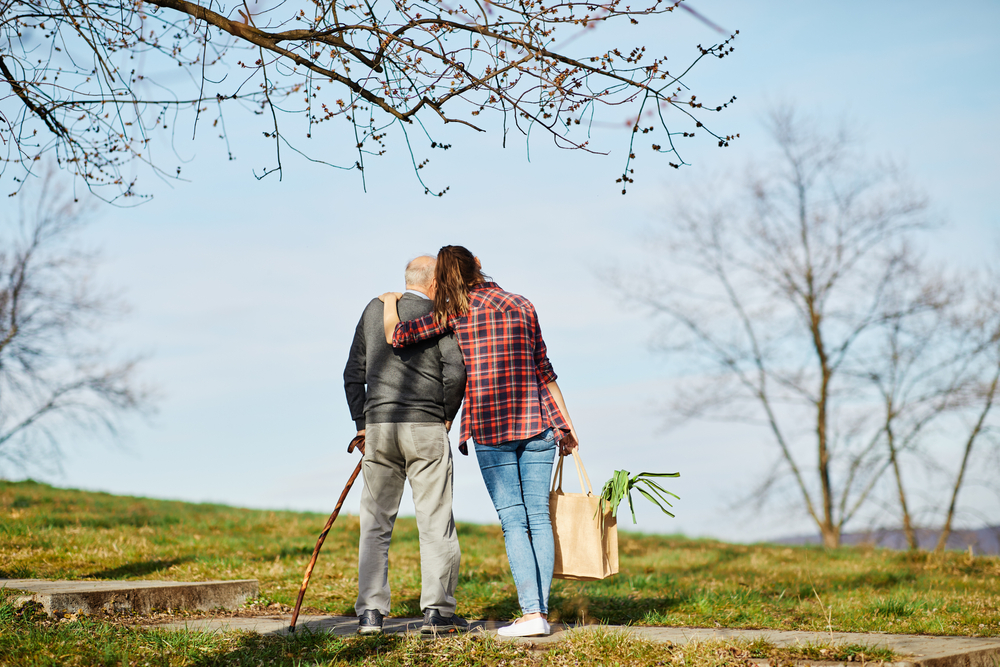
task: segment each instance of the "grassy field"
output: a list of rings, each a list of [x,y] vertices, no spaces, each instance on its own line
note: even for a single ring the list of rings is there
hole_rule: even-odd
[[[744,642],[697,642],[682,646],[644,641],[620,632],[600,630],[572,637],[542,650],[532,645],[501,641],[490,635],[477,634],[429,640],[416,635],[352,637],[300,634],[293,637],[262,636],[241,632],[215,633],[175,632],[125,626],[111,622],[84,618],[69,623],[29,617],[15,609],[0,595],[0,665],[33,666],[149,665],[159,667],[258,667],[265,665],[300,667],[305,665],[411,667],[454,665],[521,667],[577,667],[581,665],[703,667],[757,667],[750,659],[763,658],[776,667],[789,664],[798,659],[857,661],[861,664],[894,659],[892,652],[859,645],[832,647],[818,645],[780,649],[763,640]]]
[[[550,603],[553,619],[618,624],[791,629],[986,636],[1000,636],[1000,559],[955,553],[938,556],[854,548],[825,551],[820,548],[729,544],[715,541],[624,533],[620,536],[621,574],[598,583],[555,582]],[[191,504],[58,489],[33,482],[0,482],[0,578],[146,579],[189,580],[257,578],[261,585],[261,604],[291,604],[325,515],[249,510],[213,505]],[[77,664],[132,664],[120,655],[167,656],[151,664],[212,664],[220,656],[238,657],[250,649],[270,651],[268,642],[278,642],[277,664],[362,664],[378,653],[388,665],[408,654],[412,664],[432,664],[437,658],[420,656],[440,650],[408,639],[316,639],[293,650],[280,640],[233,634],[213,638],[149,630],[88,619],[69,624],[32,619],[5,607],[0,610],[0,621],[31,635],[18,645],[62,645]],[[506,561],[499,526],[458,525],[464,560],[458,592],[459,614],[472,619],[509,619],[517,613],[516,593]],[[306,606],[327,613],[354,614],[358,518],[342,515],[329,535],[306,598]],[[419,543],[414,521],[401,518],[394,533],[390,570],[394,616],[419,616]],[[598,650],[581,640],[541,655],[480,638],[468,638],[443,651],[487,652],[492,658],[466,664],[538,664],[572,664],[572,651]],[[673,659],[674,664],[739,664],[771,648],[706,646]],[[647,650],[642,643],[611,635],[595,638],[637,657]],[[0,661],[19,664],[13,657],[11,633],[0,633]],[[107,662],[90,654],[110,645]],[[93,637],[110,632],[118,639],[94,643]],[[201,661],[169,657],[198,654]],[[186,644],[184,649],[167,648],[172,642]],[[24,664],[74,664],[70,662],[33,662]]]

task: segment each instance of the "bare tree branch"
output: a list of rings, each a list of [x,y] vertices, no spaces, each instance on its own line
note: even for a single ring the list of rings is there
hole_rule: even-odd
[[[992,376],[978,396],[979,413],[965,441],[961,463],[953,485],[945,520],[935,550],[939,552],[945,548],[952,529],[959,494],[962,489],[971,455],[974,447],[983,434],[986,427],[986,421],[994,407],[1000,380],[1000,299],[995,291],[991,289],[984,301],[989,314],[980,330],[986,334],[982,342],[982,349],[988,362],[987,367],[992,367]]]
[[[272,6],[247,1],[231,6],[191,0],[22,0],[0,3],[0,75],[13,94],[0,97],[0,112],[7,122],[0,135],[9,152],[0,164],[0,176],[16,164],[15,179],[23,179],[38,157],[53,151],[59,162],[96,190],[130,198],[134,183],[123,178],[125,165],[139,161],[167,179],[178,175],[152,154],[158,135],[168,127],[166,111],[175,113],[174,124],[190,118],[194,134],[210,102],[220,111],[215,121],[228,145],[222,108],[243,107],[273,119],[266,138],[274,138],[276,166],[263,173],[281,173],[281,145],[300,151],[291,139],[307,139],[334,120],[348,123],[341,136],[356,136],[357,169],[363,173],[363,157],[385,153],[391,126],[436,116],[444,122],[483,131],[482,113],[511,120],[527,136],[534,126],[548,134],[559,148],[604,153],[590,145],[595,110],[613,109],[612,122],[627,121],[632,130],[621,182],[625,191],[633,176],[634,145],[638,136],[657,132],[662,139],[649,145],[677,168],[684,163],[673,137],[694,135],[695,128],[723,147],[738,135],[713,132],[705,126],[705,117],[728,106],[735,98],[706,103],[687,93],[685,79],[698,61],[732,55],[735,33],[717,44],[694,47],[690,64],[671,74],[664,54],[653,55],[644,45],[580,46],[596,43],[594,28],[607,24],[659,21],[687,0],[653,0],[634,8],[617,0],[586,4],[532,0],[502,0],[468,6],[440,0],[398,0],[377,4],[365,1],[293,0]],[[305,137],[284,126],[301,118]],[[429,138],[430,149],[451,145]]]
[[[121,414],[147,411],[151,406],[149,391],[136,385],[134,377],[136,359],[113,363],[109,350],[95,341],[101,325],[117,311],[114,302],[91,288],[90,277],[96,258],[73,248],[73,233],[82,225],[86,209],[56,184],[53,170],[27,194],[37,196],[37,206],[31,208],[32,199],[21,199],[20,220],[6,220],[0,234],[0,461],[24,470],[33,467],[43,468],[59,463],[59,438],[80,429],[97,429],[115,433]]]

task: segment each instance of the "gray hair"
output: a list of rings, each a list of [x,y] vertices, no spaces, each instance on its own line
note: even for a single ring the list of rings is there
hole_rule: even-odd
[[[429,287],[433,281],[434,277],[436,258],[428,255],[424,255],[413,259],[408,263],[404,275],[405,284],[420,287]],[[428,261],[419,261],[421,260],[430,260]]]

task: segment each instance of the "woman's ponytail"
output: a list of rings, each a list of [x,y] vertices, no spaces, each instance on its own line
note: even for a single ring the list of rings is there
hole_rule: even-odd
[[[435,270],[436,289],[434,303],[434,318],[437,323],[442,324],[452,317],[460,317],[468,311],[469,305],[468,294],[472,286],[486,280],[473,254],[463,246],[444,246],[439,250]]]

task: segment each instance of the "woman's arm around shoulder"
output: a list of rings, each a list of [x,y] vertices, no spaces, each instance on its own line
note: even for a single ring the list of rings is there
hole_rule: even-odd
[[[383,302],[383,320],[386,342],[393,347],[402,347],[451,332],[450,326],[437,324],[432,313],[417,319],[401,322],[398,313],[397,302],[400,294],[390,292],[379,297]]]
[[[393,333],[396,326],[400,321],[398,313],[397,304],[398,299],[401,298],[401,294],[394,292],[388,292],[378,297],[383,303],[383,319],[385,336],[388,344],[392,344]]]

